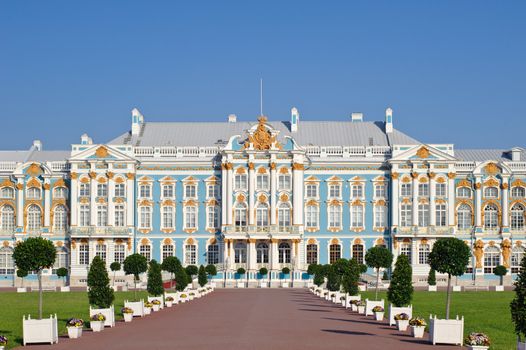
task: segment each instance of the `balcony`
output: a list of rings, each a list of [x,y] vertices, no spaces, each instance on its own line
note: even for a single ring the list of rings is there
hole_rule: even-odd
[[[299,226],[280,226],[276,225],[262,226],[248,225],[250,226],[225,226],[222,232],[226,235],[233,234],[259,235],[264,234],[268,234],[273,235],[280,234],[299,235],[301,234],[301,230]]]
[[[455,232],[454,228],[450,227],[434,227],[436,226],[420,227],[413,226],[409,227],[399,227],[393,230],[394,233],[400,235],[424,236],[428,235],[431,236],[440,236],[453,235]]]
[[[73,227],[70,229],[71,237],[106,237],[128,237],[132,235],[131,230],[125,227],[115,227],[108,226],[104,227]]]

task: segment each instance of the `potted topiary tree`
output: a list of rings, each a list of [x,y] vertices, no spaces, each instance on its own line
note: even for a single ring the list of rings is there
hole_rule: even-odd
[[[139,280],[141,274],[146,272],[148,268],[148,264],[146,259],[143,255],[135,253],[130,255],[124,260],[123,265],[123,269],[126,275],[133,275],[134,287],[134,301],[131,302],[125,299],[124,306],[128,307],[134,310],[133,316],[144,316],[144,300],[137,300],[137,283]]]
[[[245,286],[245,282],[242,281],[244,276],[246,272],[246,271],[243,267],[241,267],[236,270],[237,275],[237,280],[238,278],[237,284],[237,288],[244,288]]]
[[[468,246],[460,239],[452,238],[443,238],[439,239],[434,243],[433,248],[429,255],[429,263],[431,268],[441,273],[447,274],[448,278],[447,289],[446,314],[446,319],[437,319],[436,315],[430,319],[429,330],[429,339],[433,344],[440,343],[456,344],[461,345],[463,340],[464,319],[460,319],[450,320],[451,277],[463,275],[469,262],[471,254]]]
[[[436,280],[436,273],[434,269],[430,269],[428,276],[427,283],[428,281],[428,291],[432,292],[436,292],[437,291]]]
[[[387,292],[387,298],[390,302],[389,309],[389,324],[392,325],[396,323],[394,317],[395,315],[403,313],[407,314],[412,319],[412,305],[410,305],[414,291],[412,283],[412,270],[411,265],[407,256],[402,254],[403,255],[398,256],[392,276],[390,285]]]
[[[159,309],[164,307],[164,290],[162,278],[161,267],[156,260],[150,260],[147,276],[147,290],[149,294],[148,298],[148,302],[151,302],[153,306],[153,311],[158,311]]]
[[[89,313],[90,318],[95,315],[101,314],[105,315],[104,326],[114,327],[115,323],[115,319],[113,303],[114,299],[114,292],[109,283],[109,278],[105,263],[99,256],[95,256],[92,261],[88,274],[87,280],[88,290],[88,296],[90,307]],[[94,305],[97,308],[93,308]]]
[[[217,269],[215,265],[214,264],[210,264],[205,267],[205,270],[208,276],[208,282],[210,285],[212,289],[216,287],[216,283],[212,281],[211,283],[210,280],[217,275]]]
[[[500,281],[498,286],[495,286],[495,291],[499,292],[504,291],[503,278],[507,273],[508,271],[505,266],[501,265],[497,265],[494,270],[494,274],[499,277]]]
[[[170,273],[170,288],[173,288],[173,283],[175,274],[177,271],[181,266],[181,264],[178,258],[174,256],[169,256],[164,259],[161,265],[162,270]]]
[[[25,287],[24,286],[24,278],[27,277],[28,273],[26,270],[22,269],[17,269],[17,278],[18,276],[21,280],[21,286],[17,288],[17,292],[19,293],[23,293],[27,292],[27,288]]]
[[[290,278],[290,268],[288,267],[283,267],[281,272],[281,276],[280,276],[282,280],[281,283],[281,287],[283,288],[287,288],[289,287],[289,283],[288,279]]]
[[[57,277],[64,279],[63,280],[63,286],[60,287],[61,292],[70,292],[70,287],[65,285],[67,284],[66,281],[68,273],[68,269],[64,267],[62,267],[56,270]]]
[[[268,282],[265,279],[268,274],[268,269],[265,267],[261,267],[259,270],[259,274],[261,278],[260,281],[260,288],[265,288],[268,286]]]
[[[373,315],[372,309],[376,306],[384,307],[384,300],[378,301],[378,289],[380,281],[380,268],[387,268],[391,267],[393,256],[391,252],[387,248],[383,246],[373,246],[366,252],[365,259],[367,266],[376,270],[375,301],[365,300],[365,312],[366,316]]]
[[[325,283],[325,276],[326,278],[325,271],[323,265],[317,265],[317,266],[313,272],[314,272],[314,275],[313,282],[316,286],[321,287],[319,288],[320,290],[322,285]]]
[[[198,272],[198,283],[200,287],[204,287],[207,283],[208,281],[208,277],[204,266],[202,265],[200,265]]]
[[[112,262],[110,265],[110,269],[113,273],[113,280],[112,287],[115,291],[117,289],[115,285],[116,273],[116,272],[121,270],[121,264],[118,262]]]
[[[526,340],[525,342],[526,334],[526,258],[523,258],[521,262],[521,268],[514,285],[515,297],[510,304],[510,307],[512,320],[515,326],[515,332],[517,335],[517,350],[526,350]]]
[[[348,267],[342,277],[341,285],[342,289],[346,296],[344,306],[347,308],[351,307],[351,302],[361,300],[361,296],[359,294],[359,290],[358,285],[360,274],[360,264],[353,258],[348,261]]]

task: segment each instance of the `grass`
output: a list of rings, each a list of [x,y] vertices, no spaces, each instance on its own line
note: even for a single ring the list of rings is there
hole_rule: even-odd
[[[490,350],[508,350],[516,348],[516,336],[514,332],[514,326],[511,319],[510,307],[510,303],[514,296],[513,292],[461,292],[452,294],[451,301],[450,317],[463,316],[465,321],[464,328],[465,336],[471,332],[481,332],[485,333],[489,336],[492,343]],[[438,318],[445,318],[446,292],[415,292],[413,299],[413,316],[420,316],[428,320],[430,314],[437,315]],[[362,292],[362,298],[367,298],[374,299],[374,292]],[[379,292],[379,299],[386,299],[386,293]],[[389,303],[386,300],[386,312]]]
[[[8,336],[9,342],[7,350],[22,344],[22,316],[30,314],[32,318],[38,318],[38,292],[25,293],[7,292],[2,292],[0,295],[0,304],[2,307],[2,312],[0,312],[0,335]],[[68,319],[72,317],[82,318],[86,323],[89,319],[89,308],[87,292],[71,292],[67,293],[53,292],[44,292],[43,301],[43,317],[45,318],[52,314],[57,314],[59,331],[59,335],[63,334],[67,334],[65,324]],[[124,306],[124,300],[133,300],[134,296],[134,292],[115,292],[115,300],[114,305],[116,312],[116,319],[121,319],[120,309]],[[138,297],[146,299],[147,293],[143,291],[137,293]]]

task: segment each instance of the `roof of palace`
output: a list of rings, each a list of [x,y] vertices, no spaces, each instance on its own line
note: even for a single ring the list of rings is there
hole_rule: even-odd
[[[509,161],[512,159],[510,150],[498,149],[455,149],[455,157],[460,160],[467,161],[477,161],[496,160]],[[526,150],[522,149],[520,160],[526,160]]]
[[[384,130],[384,122],[376,122],[326,121],[300,121],[297,132],[290,132],[290,122],[271,121],[267,123],[273,128],[279,131],[278,139],[282,140],[284,136],[292,136],[300,146],[314,145],[321,146],[366,146],[370,145],[387,146],[394,144],[411,145],[421,143],[396,129],[388,136]],[[126,144],[136,146],[216,146],[224,144],[234,135],[241,135],[243,140],[246,136],[246,131],[258,123],[238,121],[239,122],[147,122],[143,124],[139,135],[133,135],[129,132],[123,134],[109,142],[109,144]]]
[[[68,159],[71,155],[71,151],[43,151],[33,150],[29,150],[19,151],[0,151],[0,161],[5,161],[26,162],[33,161],[37,162],[54,161],[64,161]]]

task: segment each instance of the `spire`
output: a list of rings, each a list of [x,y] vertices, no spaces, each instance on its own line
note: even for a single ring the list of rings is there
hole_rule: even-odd
[[[297,132],[298,128],[299,120],[300,118],[298,109],[295,107],[294,106],[291,110],[291,117],[290,128],[291,132]]]
[[[392,133],[393,131],[393,121],[392,117],[393,111],[391,108],[387,108],[385,114],[385,132],[388,133]]]

